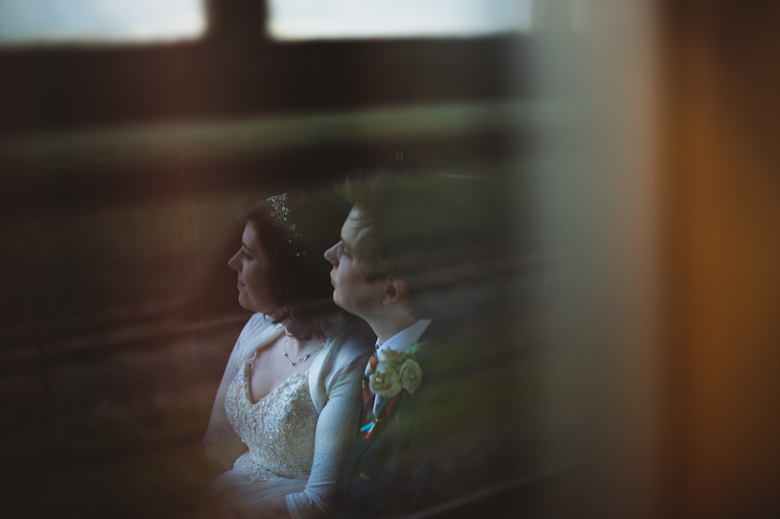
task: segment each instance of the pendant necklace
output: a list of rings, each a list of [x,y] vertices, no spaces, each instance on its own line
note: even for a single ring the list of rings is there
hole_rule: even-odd
[[[307,354],[302,357],[297,361],[292,361],[289,357],[286,348],[288,338],[286,334],[283,340],[283,355],[288,362],[289,362],[291,366],[295,366],[297,364],[305,361],[309,359],[313,355],[325,347],[325,341],[323,341],[321,346],[315,350]]]

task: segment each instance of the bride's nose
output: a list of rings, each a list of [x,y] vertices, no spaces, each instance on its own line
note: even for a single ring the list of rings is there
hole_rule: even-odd
[[[240,251],[238,251],[229,259],[228,264],[229,268],[233,269],[234,270],[239,271],[240,263],[240,261],[238,261],[238,258]]]

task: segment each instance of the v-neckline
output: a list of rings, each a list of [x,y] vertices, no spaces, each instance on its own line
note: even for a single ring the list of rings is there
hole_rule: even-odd
[[[253,397],[251,393],[251,361],[245,364],[244,378],[245,394],[248,402],[252,406],[256,406],[268,397],[278,391],[282,387],[286,385],[291,379],[297,375],[303,375],[307,377],[311,368],[310,366],[305,372],[296,371],[285,379],[268,393],[260,398],[255,402],[253,402]]]

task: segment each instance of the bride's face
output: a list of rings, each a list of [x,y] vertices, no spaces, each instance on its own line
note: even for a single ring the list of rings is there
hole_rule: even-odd
[[[239,303],[242,307],[256,312],[269,313],[276,307],[276,302],[269,288],[264,275],[269,267],[269,262],[261,248],[254,223],[248,222],[242,236],[242,244],[240,249],[228,262],[229,267],[238,273],[238,279]]]

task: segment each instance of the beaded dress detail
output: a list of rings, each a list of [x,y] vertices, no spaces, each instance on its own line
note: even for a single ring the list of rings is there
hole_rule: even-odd
[[[304,373],[296,372],[258,402],[252,403],[249,385],[251,365],[256,354],[246,360],[243,369],[239,369],[228,390],[225,402],[227,416],[232,427],[250,449],[236,460],[234,470],[253,481],[262,481],[292,479],[310,476],[314,454],[314,443],[318,414],[311,398],[308,379],[308,370]]]

